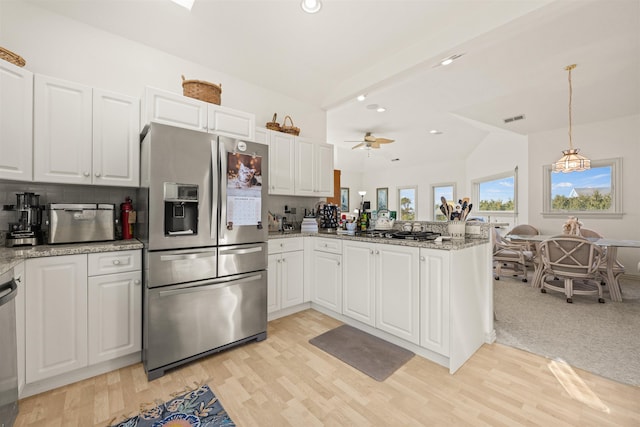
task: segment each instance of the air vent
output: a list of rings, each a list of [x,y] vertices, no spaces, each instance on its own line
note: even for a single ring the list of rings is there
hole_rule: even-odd
[[[507,118],[504,119],[504,123],[510,123],[514,121],[517,121],[525,119],[525,115],[519,115],[515,116]]]
[[[396,162],[400,160],[399,158],[395,158],[390,160],[393,162]]]

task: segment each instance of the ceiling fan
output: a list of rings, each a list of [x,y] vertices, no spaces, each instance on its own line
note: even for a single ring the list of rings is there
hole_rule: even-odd
[[[345,141],[348,142],[358,142],[360,143],[352,147],[353,150],[358,148],[365,149],[379,149],[381,144],[385,144],[394,142],[394,140],[385,138],[379,138],[372,135],[371,132],[367,132],[364,137],[364,141]]]

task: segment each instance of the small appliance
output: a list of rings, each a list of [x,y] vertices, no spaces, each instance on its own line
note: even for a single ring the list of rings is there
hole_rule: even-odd
[[[9,231],[6,241],[6,247],[23,246],[29,246],[43,244],[43,231],[41,227],[42,221],[42,212],[43,208],[39,203],[39,195],[28,192],[16,193],[17,199],[15,207],[9,207],[9,210],[14,210],[18,212],[18,222],[14,223],[9,223]]]
[[[47,242],[50,244],[101,241],[115,240],[115,204],[99,204],[93,203],[81,204],[53,203],[48,205],[47,209],[49,230]]]

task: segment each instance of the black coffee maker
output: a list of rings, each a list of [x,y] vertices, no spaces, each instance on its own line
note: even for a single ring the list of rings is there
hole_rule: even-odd
[[[18,211],[18,222],[13,223],[9,223],[9,232],[6,239],[6,247],[23,246],[31,246],[43,243],[42,214],[44,207],[40,205],[39,199],[39,195],[32,193],[26,192],[24,193],[16,193],[17,198],[15,207],[12,210]]]

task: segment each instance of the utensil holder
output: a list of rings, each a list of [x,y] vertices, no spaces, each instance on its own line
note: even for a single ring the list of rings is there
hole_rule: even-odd
[[[450,221],[448,224],[448,231],[452,239],[464,239],[465,237],[466,225],[466,221]]]

